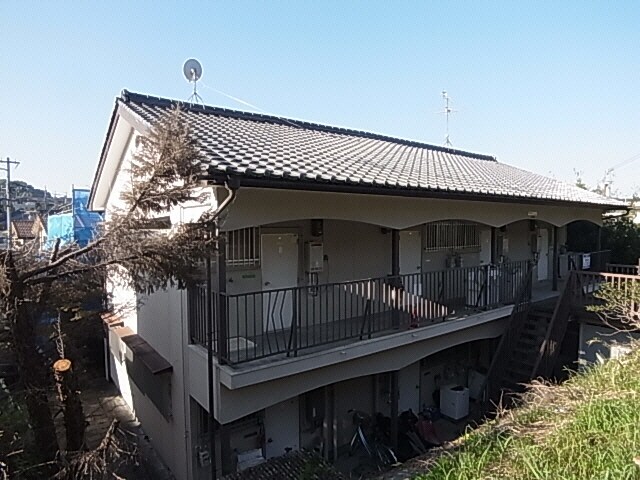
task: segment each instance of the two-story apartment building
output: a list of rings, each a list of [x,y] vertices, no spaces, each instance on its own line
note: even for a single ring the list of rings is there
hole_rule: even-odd
[[[503,164],[492,157],[397,138],[276,117],[196,105],[182,105],[206,161],[207,203],[177,207],[171,214],[172,225],[195,220],[204,212],[224,206],[218,225],[220,240],[208,281],[183,290],[169,290],[145,298],[114,288],[114,303],[135,305],[111,318],[108,328],[109,374],[135,412],[157,450],[180,479],[197,479],[210,477],[210,439],[216,437],[214,465],[220,473],[233,470],[252,455],[272,458],[293,449],[316,449],[331,461],[341,455],[353,434],[352,411],[381,412],[393,420],[409,407],[415,412],[438,401],[436,393],[450,385],[466,386],[472,399],[481,397],[482,376],[491,362],[493,351],[529,274],[533,277],[534,298],[552,297],[565,268],[566,225],[577,220],[600,224],[603,211],[621,208],[621,203],[564,183]],[[127,181],[127,165],[140,137],[176,102],[125,92],[116,101],[92,189],[89,208],[109,213],[119,202],[119,193]],[[209,431],[208,412],[216,422],[214,436]]]

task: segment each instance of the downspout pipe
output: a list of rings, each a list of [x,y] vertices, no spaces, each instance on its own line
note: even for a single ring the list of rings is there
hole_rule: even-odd
[[[211,480],[217,480],[215,437],[214,401],[213,362],[213,314],[214,310],[213,297],[213,286],[211,266],[211,253],[210,251],[205,260],[206,275],[207,311],[206,333],[207,341],[208,388],[208,428],[211,458]],[[210,241],[219,232],[217,219],[232,202],[236,196],[236,192],[239,187],[237,184],[231,185],[231,182],[225,182],[225,187],[228,193],[227,197],[223,201],[211,215],[209,219],[213,221],[213,227],[208,232],[208,237]]]

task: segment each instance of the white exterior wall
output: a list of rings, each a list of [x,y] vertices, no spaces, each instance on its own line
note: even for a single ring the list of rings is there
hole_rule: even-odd
[[[182,335],[186,334],[181,321],[182,311],[182,292],[171,290],[156,293],[148,297],[145,304],[139,308],[137,319],[129,318],[125,324],[140,335],[161,355],[172,365],[173,371],[170,375],[171,388],[169,416],[165,417],[150,398],[146,388],[154,388],[155,384],[139,385],[131,378],[127,361],[120,362],[111,355],[111,378],[118,387],[123,397],[141,423],[152,444],[172,471],[181,478],[185,478],[187,466],[185,460],[189,456],[187,443],[185,421],[184,389],[182,373],[183,368],[181,346]],[[178,440],[173,442],[167,442],[167,438]]]
[[[324,224],[324,239],[325,253],[327,257],[325,277],[328,283],[384,276],[391,273],[391,233],[382,233],[380,226],[363,223],[359,223],[336,220],[326,220]]]
[[[160,375],[170,378],[170,392],[167,399],[168,411],[162,413],[144,390],[154,388],[154,384],[137,385],[129,369],[135,363],[127,363],[127,351],[132,362],[131,353],[116,335],[110,334],[110,356],[111,378],[141,423],[153,446],[178,479],[190,479],[192,461],[190,431],[190,419],[188,375],[189,365],[184,361],[190,357],[183,352],[187,348],[188,326],[186,311],[186,292],[173,289],[157,292],[143,298],[114,278],[109,285],[114,311],[120,315],[126,327],[138,334],[172,365],[172,373]],[[109,167],[118,173],[110,184],[105,209],[106,219],[116,209],[124,206],[119,194],[131,183],[129,169],[131,157],[135,150],[135,132],[121,123],[114,141],[123,146],[117,168]],[[210,201],[203,204],[190,204],[169,213],[173,224],[194,220],[207,210],[217,205]],[[198,381],[206,386],[206,376]],[[123,356],[113,354],[123,352]]]
[[[224,230],[232,230],[246,227],[312,218],[354,221],[391,228],[404,229],[435,221],[456,219],[472,221],[490,226],[498,227],[522,220],[529,220],[531,212],[535,211],[537,221],[546,222],[552,225],[561,226],[576,220],[585,220],[601,225],[602,209],[573,206],[543,205],[457,200],[447,200],[426,198],[301,191],[249,188],[241,188],[224,224]]]

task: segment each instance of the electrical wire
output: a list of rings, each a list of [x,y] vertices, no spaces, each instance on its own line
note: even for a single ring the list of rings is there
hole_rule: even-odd
[[[620,162],[607,170],[608,173],[610,173],[617,169],[630,164],[634,162],[639,159],[640,159],[640,153],[638,153]]]
[[[284,122],[292,126],[297,128],[301,128],[300,126],[286,118],[276,115],[274,115],[255,105],[230,94],[224,92],[216,88],[210,86],[200,80],[199,85],[221,95],[248,107],[258,111],[263,114],[275,117]]]

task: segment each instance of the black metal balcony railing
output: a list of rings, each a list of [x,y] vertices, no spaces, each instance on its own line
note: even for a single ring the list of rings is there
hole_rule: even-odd
[[[360,340],[400,329],[415,328],[478,311],[490,309],[514,302],[519,289],[526,277],[528,261],[450,269],[440,271],[308,286],[269,290],[238,294],[213,294],[213,310],[222,313],[214,320],[213,347],[216,355],[225,362],[234,364],[280,354],[295,355],[300,351],[356,339]],[[197,286],[189,290],[189,322],[191,342],[206,345],[207,298],[206,286]]]

